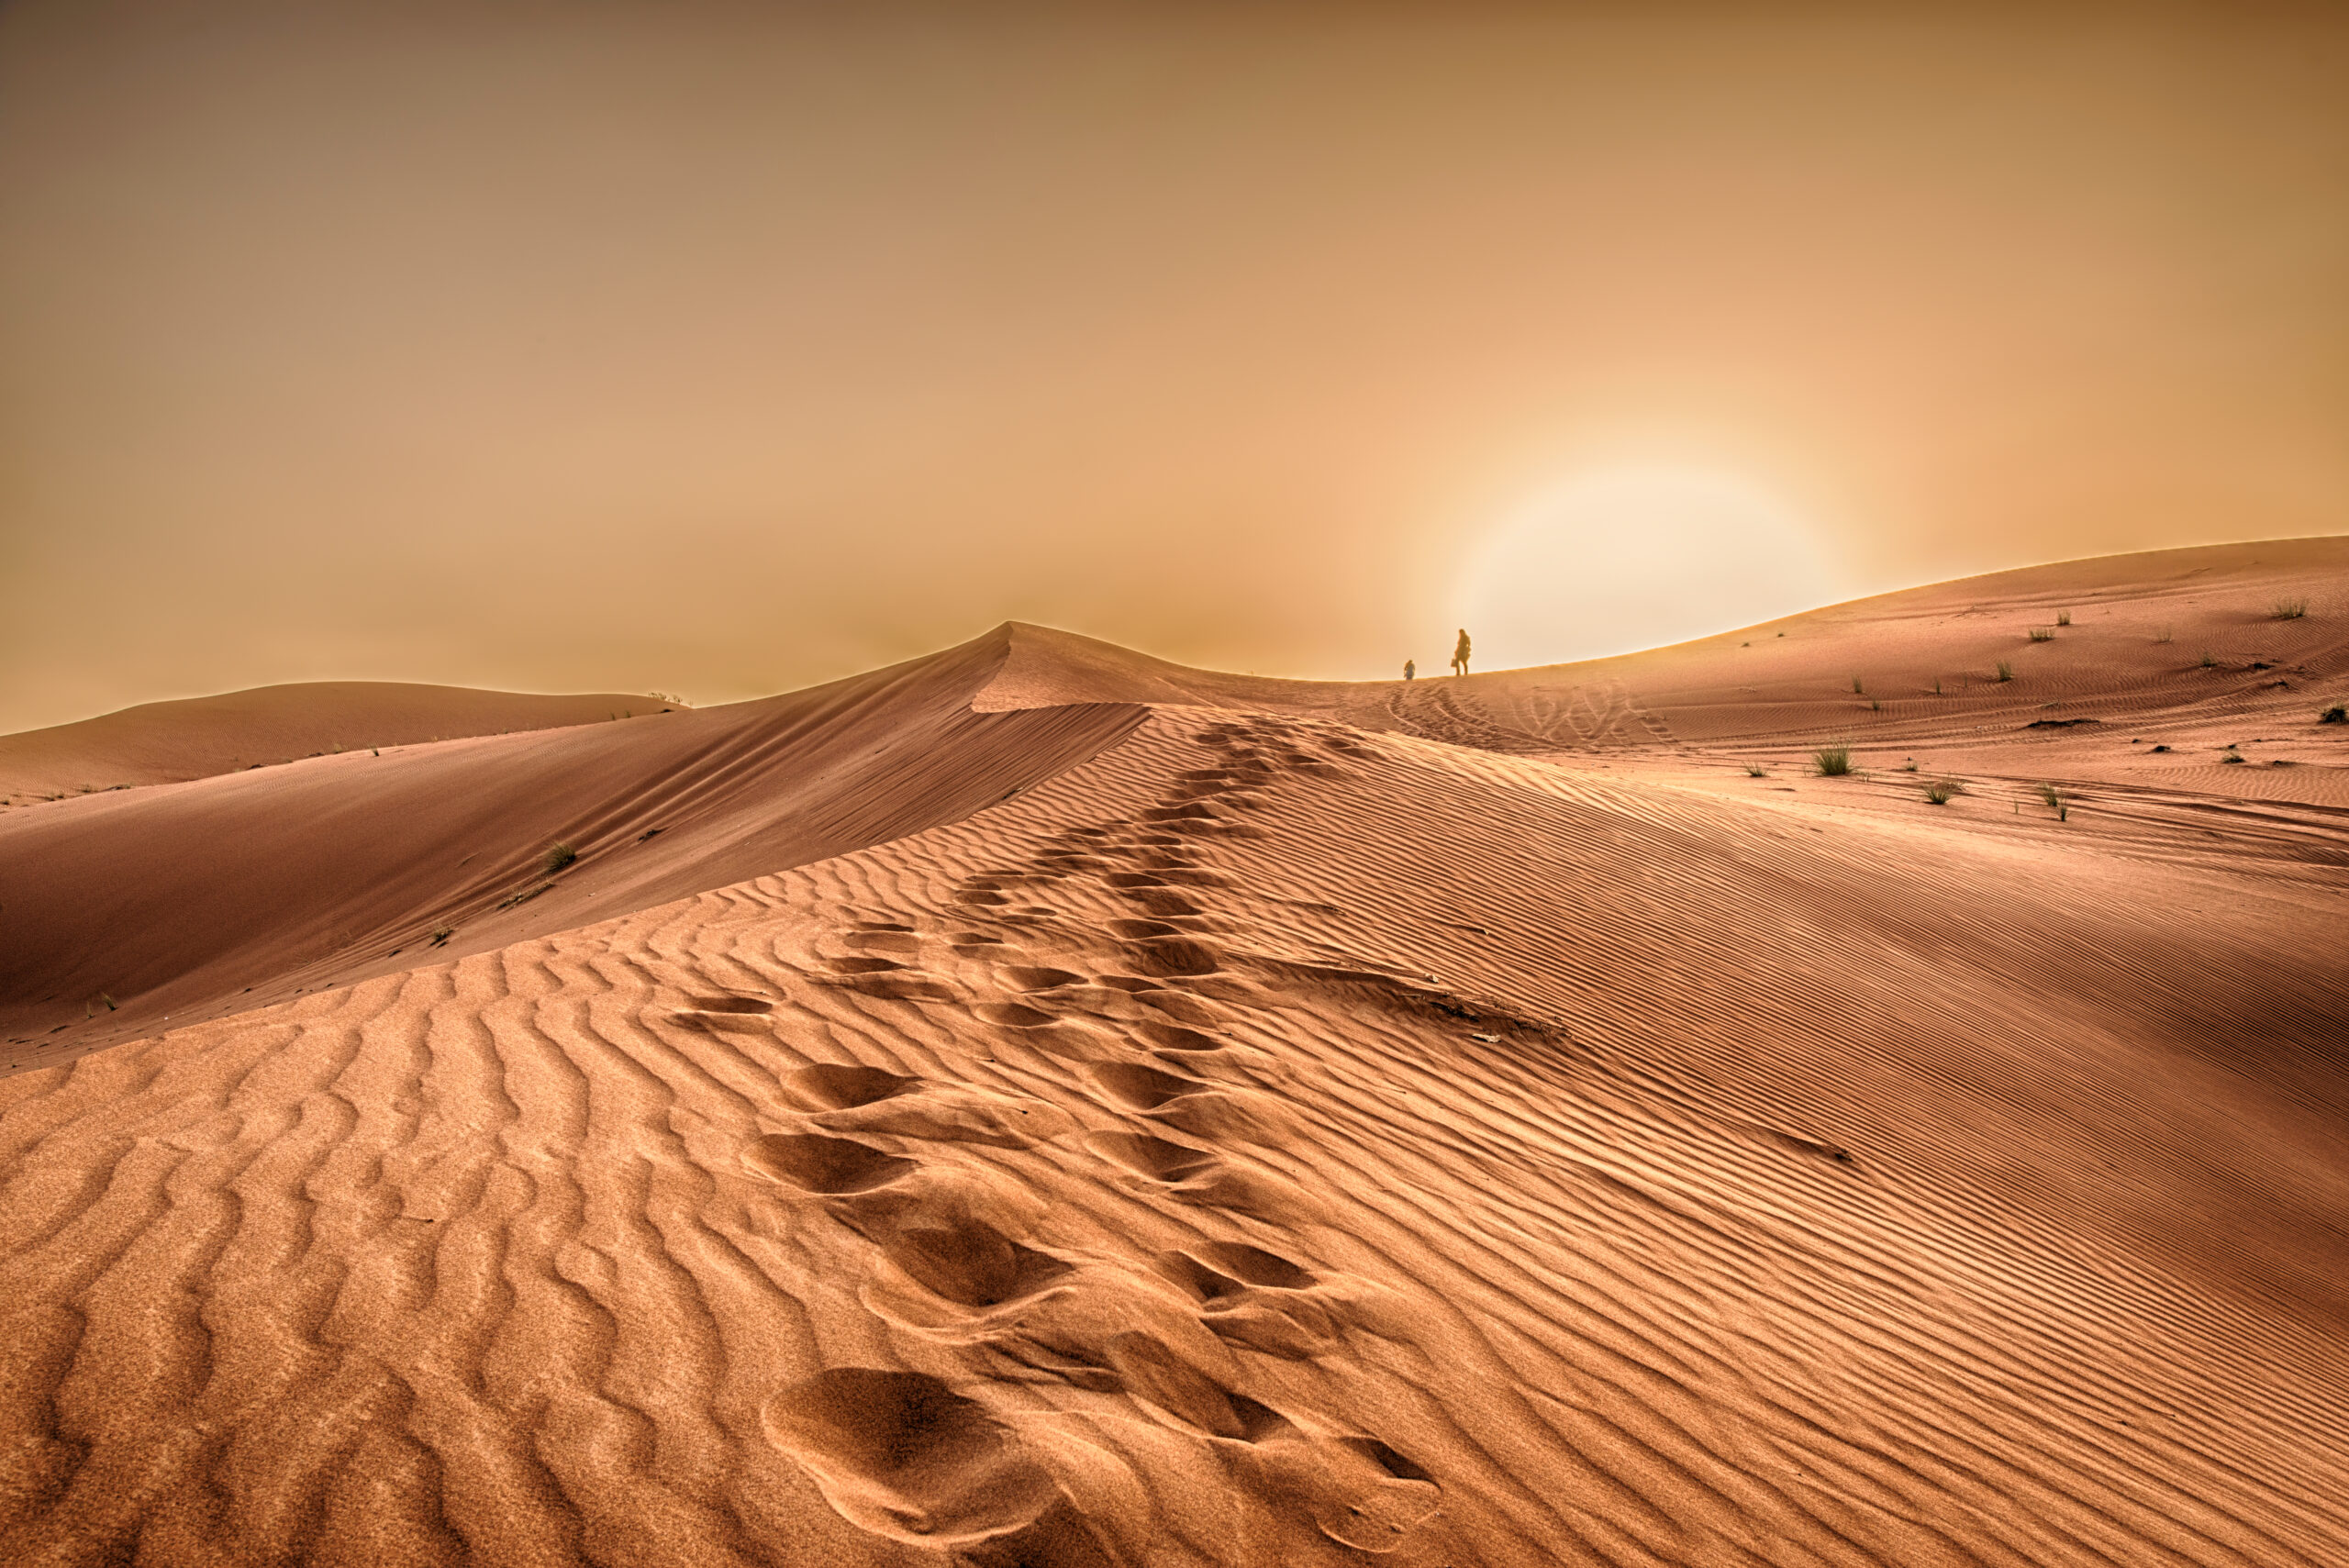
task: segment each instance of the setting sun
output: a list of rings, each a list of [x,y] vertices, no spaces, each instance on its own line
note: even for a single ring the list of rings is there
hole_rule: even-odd
[[[1468,4],[436,4],[13,0],[0,33],[0,1566],[531,1568],[2322,1568],[2349,1561],[2349,6]]]
[[[1842,575],[1799,513],[1759,486],[1701,469],[1654,466],[1593,471],[1541,494],[1502,520],[1468,557],[1459,595],[1460,620],[1475,631],[1482,668],[1535,665],[1613,654],[1723,631],[1821,604],[1836,597]]]

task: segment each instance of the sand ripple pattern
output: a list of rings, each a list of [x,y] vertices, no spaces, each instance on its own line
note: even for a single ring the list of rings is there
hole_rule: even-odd
[[[41,1562],[1149,1564],[2334,1564],[2349,1560],[2349,1442],[2336,1159],[2343,1121],[2341,960],[2266,973],[2254,928],[2184,931],[2088,883],[2051,876],[2020,910],[1998,848],[1892,876],[1865,823],[1831,841],[1757,808],[1324,723],[1166,708],[1108,754],[963,823],[596,925],[129,1045],[1,1084],[0,1562]]]

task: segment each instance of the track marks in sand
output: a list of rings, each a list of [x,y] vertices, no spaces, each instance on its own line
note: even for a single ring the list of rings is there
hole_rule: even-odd
[[[2182,1459],[2174,1449],[2113,1467],[2107,1456],[2109,1430],[2125,1446],[2174,1444],[2186,1429],[2141,1407],[2129,1417],[2066,1415],[2028,1440],[2013,1437],[2015,1421],[2035,1427],[2051,1419],[1993,1393],[2007,1378],[2043,1390],[2065,1386],[2083,1355],[2125,1387],[2152,1389],[2165,1376],[2130,1343],[2138,1333],[2163,1334],[2169,1303],[2145,1291],[2138,1260],[2062,1260],[2029,1240],[2032,1262],[2019,1268],[2006,1257],[2015,1240],[1973,1232],[1968,1191],[1961,1185],[1913,1187],[1919,1157],[1930,1167],[1941,1152],[1900,1153],[1890,1179],[1830,1173],[1865,1167],[1871,1155],[1852,1132],[1848,1111],[1823,1103],[1814,1088],[1776,1084],[1764,1087],[1707,1075],[1716,1061],[1667,1050],[1651,1062],[1626,1054],[1624,1040],[1663,1043],[1651,1021],[1590,1013],[1582,997],[1656,995],[1642,986],[1626,987],[1605,968],[1581,969],[1571,955],[1593,944],[1567,940],[1561,953],[1527,951],[1527,932],[1595,929],[1587,917],[1559,928],[1532,910],[1462,909],[1478,917],[1453,923],[1499,945],[1512,961],[1570,959],[1564,972],[1510,972],[1476,960],[1485,948],[1447,940],[1452,951],[1424,958],[1408,950],[1426,926],[1424,902],[1452,898],[1443,874],[1382,876],[1371,887],[1424,889],[1423,907],[1404,917],[1345,887],[1314,886],[1306,864],[1284,844],[1267,851],[1262,832],[1313,821],[1318,830],[1297,834],[1301,853],[1327,855],[1330,840],[1371,833],[1330,790],[1358,762],[1377,772],[1385,742],[1356,746],[1348,757],[1325,754],[1289,774],[1314,800],[1245,816],[1215,809],[1216,784],[1278,801],[1280,753],[1305,757],[1315,726],[1292,726],[1261,740],[1254,725],[1212,724],[1197,740],[1224,754],[1224,767],[1183,769],[1170,715],[1116,758],[1163,746],[1162,774],[1182,781],[1185,796],[1208,809],[1174,819],[1141,812],[1128,824],[1104,822],[1052,843],[1041,859],[1063,873],[1052,906],[1030,904],[1003,929],[1008,939],[1097,945],[1102,933],[1119,940],[1123,971],[1115,986],[1130,998],[1181,997],[1219,1030],[1195,1032],[1211,1049],[1263,1050],[1292,1071],[1283,1093],[1324,1064],[1354,1083],[1387,1081],[1394,1089],[1318,1102],[1306,1118],[1317,1159],[1331,1158],[1320,1188],[1335,1174],[1346,1190],[1397,1193],[1407,1207],[1417,1193],[1447,1190],[1444,1163],[1467,1160],[1480,1185],[1477,1201],[1497,1210],[1476,1229],[1490,1258],[1472,1272],[1526,1270],[1584,1302],[1570,1311],[1553,1300],[1530,1314],[1466,1285],[1457,1298],[1477,1301],[1481,1336],[1501,1342],[1521,1326],[1568,1363],[1588,1355],[1557,1344],[1553,1314],[1601,1325],[1637,1367],[1670,1367],[1673,1383],[1704,1390],[1701,1401],[1756,1432],[1774,1429],[1803,1402],[1778,1410],[1789,1389],[1768,1395],[1741,1371],[1728,1377],[1737,1395],[1724,1394],[1721,1379],[1734,1368],[1765,1364],[1782,1373],[1828,1363],[1875,1366],[1799,1418],[1814,1434],[1869,1432],[1862,1453],[1831,1462],[1819,1452],[1817,1435],[1796,1444],[1797,1461],[1780,1470],[1738,1462],[1723,1473],[1713,1440],[1673,1434],[1642,1412],[1654,1396],[1634,1393],[1651,1373],[1604,1382],[1578,1415],[1585,1424],[1610,1406],[1611,1440],[1579,1431],[1573,1442],[1586,1457],[1618,1448],[1628,1431],[1642,1433],[1622,1457],[1645,1448],[1691,1475],[1710,1474],[1727,1510],[1715,1523],[1734,1534],[1733,1518],[1765,1518],[1799,1538],[1843,1541],[1831,1555],[1881,1553],[1895,1540],[1912,1551],[1959,1551],[1985,1561],[2056,1561],[2100,1554],[2142,1530],[2171,1537],[2165,1517],[2180,1504],[2175,1485],[2210,1486],[2205,1496],[2237,1496],[2207,1454]],[[1588,784],[1563,778],[1531,784],[1531,796],[1595,807],[1601,859],[1652,839],[1668,858],[1675,853],[1670,802],[1588,793]],[[2321,1560],[2308,1545],[2340,1527],[2303,1512],[2314,1496],[2297,1492],[2297,1501],[2242,1505],[2298,1517],[2269,1538],[2219,1523],[2186,1554],[2213,1560],[2256,1560],[2270,1551]],[[1856,1214],[1866,1217],[1860,1244],[1903,1283],[1888,1296],[1877,1286],[1812,1293],[1851,1266],[1850,1254],[1817,1251],[1809,1233],[1823,1223],[1839,1229]],[[1195,896],[1190,914],[1116,916],[1115,905],[1167,880],[1166,872],[1207,873],[1200,885],[1244,891],[1240,903]],[[2052,1467],[2099,1476],[2083,1493],[2067,1480],[2036,1521],[2019,1529],[1992,1496],[2032,1492],[2029,1473]],[[1097,1084],[1141,1114],[1153,1112],[1196,1094],[1174,1083],[1094,1067]],[[1902,1407],[1927,1388],[1959,1388],[1989,1404],[1965,1440],[1951,1447],[1951,1432],[1969,1430],[1969,1421],[1946,1415],[1938,1433]],[[1215,966],[1195,976],[1135,973],[1134,946],[1167,939],[1197,940]],[[1685,1303],[1715,1297],[1703,1320],[1741,1324],[1740,1332],[1689,1360],[1711,1331],[1631,1305],[1660,1297]],[[1202,1168],[1195,1165],[1210,1139],[1147,1135],[1200,1154],[1164,1154],[1141,1162],[1183,1178],[1168,1184],[1129,1173],[1170,1197]],[[1555,842],[1573,851],[1588,843],[1585,831],[1560,818],[1547,829],[1535,826],[1545,806],[1521,827],[1502,821],[1498,844]],[[1424,1145],[1438,1162],[1379,1176],[1349,1162],[1363,1148],[1400,1149]],[[1918,1325],[1898,1294],[1929,1278],[1938,1293],[1957,1286],[1949,1321]],[[1603,1257],[1590,1248],[1593,1236],[1642,1236],[1648,1251],[1675,1257],[1679,1282],[1666,1285],[1653,1255]],[[1911,1524],[1859,1527],[1842,1518],[1853,1488]],[[1441,1208],[1398,1218],[1424,1238],[1458,1230],[1467,1216]],[[1435,829],[1426,849],[1438,865],[1458,834],[1448,821],[1413,820],[1406,834]],[[1520,899],[1527,873],[1513,866],[1509,875],[1483,878],[1476,890],[1487,898]],[[1407,1265],[1389,1255],[1379,1277],[1436,1278],[1444,1269],[1416,1257]],[[1559,1280],[1560,1246],[1576,1250],[1588,1278],[1580,1285]],[[2008,1280],[2052,1267],[2036,1303],[2010,1290]],[[1819,1496],[1813,1484],[1780,1486],[1777,1476],[1841,1475],[1833,1498]],[[1330,1056],[1333,1036],[1290,1025],[1343,1018],[1344,1051]],[[2236,1358],[2227,1341],[2251,1323],[2239,1318],[2196,1352]],[[1954,1503],[1949,1489],[1959,1472],[1985,1477],[1974,1501]],[[1605,897],[1648,882],[1651,869],[1633,862],[1630,879],[1599,884]],[[2308,1411],[2276,1378],[2266,1378],[2263,1398]],[[1754,1342],[1751,1333],[1760,1324],[1793,1337],[1771,1350]],[[1849,1339],[1859,1323],[1896,1324],[1888,1339]],[[1442,1080],[1466,1069],[1478,1089],[1464,1098]],[[2193,1483],[2143,1481],[2176,1465],[2201,1477]],[[1422,801],[1464,789],[1389,789],[1392,795]],[[2270,1342],[2288,1364],[2313,1368],[2307,1353]],[[989,873],[1019,878],[1025,868],[992,859]],[[1159,1072],[1171,1078],[1195,1072],[1170,1055]],[[2043,1217],[2033,1217],[2023,1235],[2054,1239]],[[2113,1299],[2082,1316],[2073,1305],[2103,1293]],[[1724,949],[1716,977],[1739,972],[1733,950]],[[1685,1542],[1652,1548],[1677,1560],[1696,1550]],[[1755,1181],[1785,1184],[1781,1196],[1761,1199]],[[2301,1440],[2330,1452],[2322,1423]],[[1441,984],[1417,972],[1439,965],[1451,973]],[[1821,1337],[1842,1346],[1821,1363]],[[1253,834],[1222,832],[1222,823],[1257,828]],[[1639,1492],[1635,1463],[1620,1484]],[[2238,1372],[2259,1365],[2257,1358],[2233,1360]],[[1756,1258],[1775,1259],[1757,1283]],[[1489,850],[1461,850],[1464,865]],[[1495,777],[1495,766],[1478,763],[1470,772]],[[2091,1407],[2110,1400],[2110,1390],[2088,1396]],[[1851,1442],[1849,1434],[1828,1440],[1831,1450]],[[2054,1289],[2046,1280],[2068,1275],[2072,1283]],[[1169,864],[1147,865],[1150,856],[1174,857]],[[1726,1301],[1745,1304],[1720,1317]],[[1521,795],[1510,812],[1532,804]],[[1912,1521],[1939,1520],[1931,1531]],[[1513,1189],[1526,1197],[1501,1201]]]
[[[1011,1564],[2330,1563],[2349,1555],[2337,1365],[2306,1316],[2199,1284],[2075,1208],[2118,1213],[2164,1176],[2178,1111],[2054,1060],[2201,980],[2207,953],[2111,1002],[2062,942],[2028,933],[2066,1015],[2003,1013],[1897,945],[1855,950],[1837,912],[1870,896],[1867,844],[1790,846],[1760,813],[1308,721],[1163,711],[1112,752],[964,823],[580,930],[128,1047],[0,1085],[0,1351],[11,1485],[0,1496],[0,1559],[320,1560]],[[2005,1097],[2026,1043],[2067,1096],[2069,1121]],[[2102,918],[2048,879],[2050,925]],[[1963,1142],[1991,1137],[2032,1163],[2003,1175]],[[1976,871],[1955,860],[1906,896],[1934,899]],[[2132,1127],[2133,1146],[2083,1151],[2088,1125]],[[2198,1157],[2231,1158],[2216,1124]]]
[[[944,940],[931,962],[957,993],[953,1015],[996,1032],[987,1064],[1041,1073],[1056,1103],[1030,1096],[1022,1110],[1084,1135],[1058,1151],[969,1137],[967,1129],[896,1127],[903,1153],[808,1133],[767,1135],[747,1157],[753,1169],[781,1173],[779,1188],[869,1250],[847,1270],[861,1307],[900,1339],[904,1371],[863,1366],[807,1380],[766,1405],[766,1431],[807,1469],[844,1518],[887,1538],[956,1545],[976,1562],[1143,1562],[1179,1544],[1177,1561],[1243,1561],[1274,1540],[1309,1562],[1329,1551],[1391,1551],[1419,1535],[1439,1509],[1437,1483],[1386,1441],[1254,1383],[1241,1355],[1301,1363],[1340,1338],[1350,1308],[1308,1267],[1259,1245],[1197,1229],[1254,1223],[1262,1191],[1232,1180],[1226,1156],[1181,1147],[1126,1122],[1174,1106],[1199,1111],[1252,1092],[1148,1066],[1151,1052],[1172,1049],[1186,1059],[1231,1048],[1188,1027],[1163,1023],[1133,992],[1078,970],[1023,963],[1008,940]],[[781,1099],[811,1126],[948,1101],[1015,1097],[862,1064],[827,1062],[784,1075]],[[1033,1041],[1082,1022],[1093,1057],[1072,1061],[1067,1038]],[[849,1419],[840,1392],[852,1385],[885,1413]],[[1010,986],[1063,1010],[982,999]],[[1149,1497],[1145,1526],[1113,1504],[1119,1494]],[[1196,1177],[1187,1190],[1161,1195],[1159,1184]],[[923,1007],[923,1023],[949,1022],[941,1009]]]
[[[791,1386],[765,1403],[764,1416],[770,1437],[818,1477],[828,1500],[849,1519],[878,1534],[917,1544],[950,1547],[986,1540],[1030,1522],[1048,1504],[1053,1490],[1048,1474],[1024,1454],[1010,1433],[974,1401],[956,1396],[935,1377],[883,1369],[848,1367],[829,1370]]]

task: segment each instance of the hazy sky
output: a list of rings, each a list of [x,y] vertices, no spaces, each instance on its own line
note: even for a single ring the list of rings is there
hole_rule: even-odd
[[[289,679],[389,677],[534,689],[670,689],[709,702],[828,679],[1026,617],[1230,669],[1350,677],[1441,668],[1494,536],[1556,495],[1590,497],[1628,472],[1741,495],[1815,541],[1820,599],[2042,560],[2210,540],[2349,531],[2349,6],[1590,6],[1105,4],[1081,8],[661,4],[147,6],[78,1],[0,7],[0,730],[62,720],[136,701]],[[1524,657],[1572,656],[1674,638],[1594,556]],[[1741,548],[1734,515],[1705,556]]]

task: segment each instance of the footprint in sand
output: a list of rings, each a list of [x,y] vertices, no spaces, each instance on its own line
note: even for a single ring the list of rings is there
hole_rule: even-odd
[[[882,999],[920,1002],[950,1002],[955,998],[948,987],[918,969],[895,960],[879,957],[852,955],[822,960],[826,972],[809,976],[818,984],[847,989]]]
[[[915,1162],[859,1141],[820,1134],[773,1134],[757,1139],[743,1153],[744,1163],[756,1173],[813,1194],[837,1195],[868,1192],[905,1177],[917,1168]]]
[[[1067,1135],[1076,1129],[1075,1118],[1048,1101],[975,1088],[937,1084],[853,1064],[817,1064],[788,1075],[782,1085],[786,1103],[807,1114],[812,1126],[825,1133],[848,1136],[884,1136],[1024,1150]]]
[[[1023,1148],[1076,1130],[1073,1117],[1048,1103],[924,1081],[855,1064],[834,1063],[804,1068],[785,1080],[785,1093],[794,1103],[825,1107],[807,1115],[826,1130],[772,1134],[756,1140],[741,1156],[752,1173],[829,1200],[831,1216],[870,1240],[897,1273],[930,1294],[965,1307],[990,1308],[1047,1288],[1067,1265],[1022,1243],[1042,1216],[1044,1205],[1016,1181],[990,1169],[921,1162],[888,1151],[846,1133]],[[915,1311],[913,1320],[927,1325],[936,1314]]]
[[[1110,922],[1112,930],[1130,940],[1123,951],[1128,966],[1141,975],[1164,978],[1204,976],[1221,972],[1221,955],[1208,944],[1181,933],[1178,929],[1156,921],[1122,920]]]
[[[768,1440],[804,1467],[832,1508],[858,1527],[892,1540],[933,1548],[965,1546],[1003,1535],[1035,1521],[1059,1496],[1058,1488],[1012,1432],[978,1403],[955,1394],[942,1381],[924,1373],[842,1366],[786,1387],[767,1401],[762,1413]]]
[[[1342,1336],[1345,1304],[1324,1299],[1314,1273],[1278,1255],[1244,1243],[1204,1243],[1160,1254],[1153,1264],[1158,1273],[1194,1297],[1206,1328],[1227,1341],[1287,1360],[1309,1362]]]
[[[1186,895],[1174,889],[1162,887],[1155,889],[1136,889],[1126,892],[1124,896],[1150,916],[1163,919],[1205,917],[1208,912]]]
[[[838,1110],[865,1106],[919,1088],[923,1080],[855,1063],[819,1063],[796,1071],[785,1079],[786,1093],[819,1110]]]
[[[986,1311],[1031,1298],[1066,1279],[1073,1268],[1065,1261],[1017,1241],[984,1221],[964,1217],[936,1225],[909,1224],[890,1231],[878,1242],[883,1255],[899,1273],[931,1294],[965,1308]]]
[[[1185,1204],[1225,1209],[1277,1224],[1293,1225],[1326,1222],[1324,1207],[1290,1180],[1257,1166],[1237,1162],[1220,1153],[1141,1132],[1100,1131],[1085,1135],[1082,1141],[1092,1151],[1138,1182],[1137,1194],[1162,1194]],[[1187,1103],[1187,1097],[1172,1102],[1178,1106]]]
[[[1396,1551],[1441,1508],[1441,1488],[1424,1469],[1378,1439],[1366,1436],[1334,1436],[1315,1444],[1307,1487],[1312,1515],[1323,1533],[1344,1545],[1373,1554]]]
[[[960,1351],[996,1389],[1041,1380],[1077,1398],[1108,1401],[1086,1419],[1152,1425],[1206,1446],[1193,1451],[1204,1495],[1263,1499],[1258,1526],[1281,1537],[1302,1528],[1357,1551],[1391,1551],[1438,1509],[1439,1492],[1423,1471],[1375,1437],[1329,1433],[1241,1390],[1242,1370],[1228,1345],[1293,1357],[1328,1340],[1335,1329],[1312,1323],[1315,1274],[1287,1259],[1246,1242],[1201,1240],[1144,1266],[1073,1261],[1028,1244],[1044,1206],[995,1172],[940,1172],[851,1140],[801,1134],[762,1140],[752,1165],[803,1189],[833,1196],[833,1213],[876,1245],[878,1272],[860,1297],[885,1321]],[[926,1373],[844,1367],[791,1385],[763,1407],[767,1436],[804,1467],[831,1507],[855,1525],[892,1540],[956,1550],[965,1562],[1022,1566],[1118,1562],[1086,1521],[1115,1513],[1080,1505],[1100,1474],[1101,1451],[1071,1474],[1048,1466],[1008,1420]],[[920,1100],[919,1080],[852,1064],[827,1064],[794,1075],[795,1092],[857,1111]],[[1220,1165],[1213,1154],[1139,1134],[1096,1146],[1154,1182],[1196,1180]],[[1130,1063],[1107,1063],[1105,1082],[1161,1104],[1191,1096],[1188,1082]]]
[[[1305,1540],[1291,1539],[1291,1550],[1307,1550],[1314,1533],[1358,1551],[1380,1554],[1398,1548],[1440,1510],[1442,1491],[1426,1470],[1378,1438],[1357,1432],[1331,1432],[1303,1415],[1287,1413],[1241,1390],[1241,1364],[1224,1349],[1151,1317],[1135,1300],[1119,1291],[1087,1301],[1081,1287],[1052,1299],[1059,1311],[1025,1326],[1029,1366],[1066,1368],[1074,1385],[1122,1397],[1148,1423],[1187,1435],[1204,1446],[1199,1457],[1222,1473],[1226,1507],[1245,1507],[1244,1498],[1268,1504],[1275,1540],[1309,1521]]]

